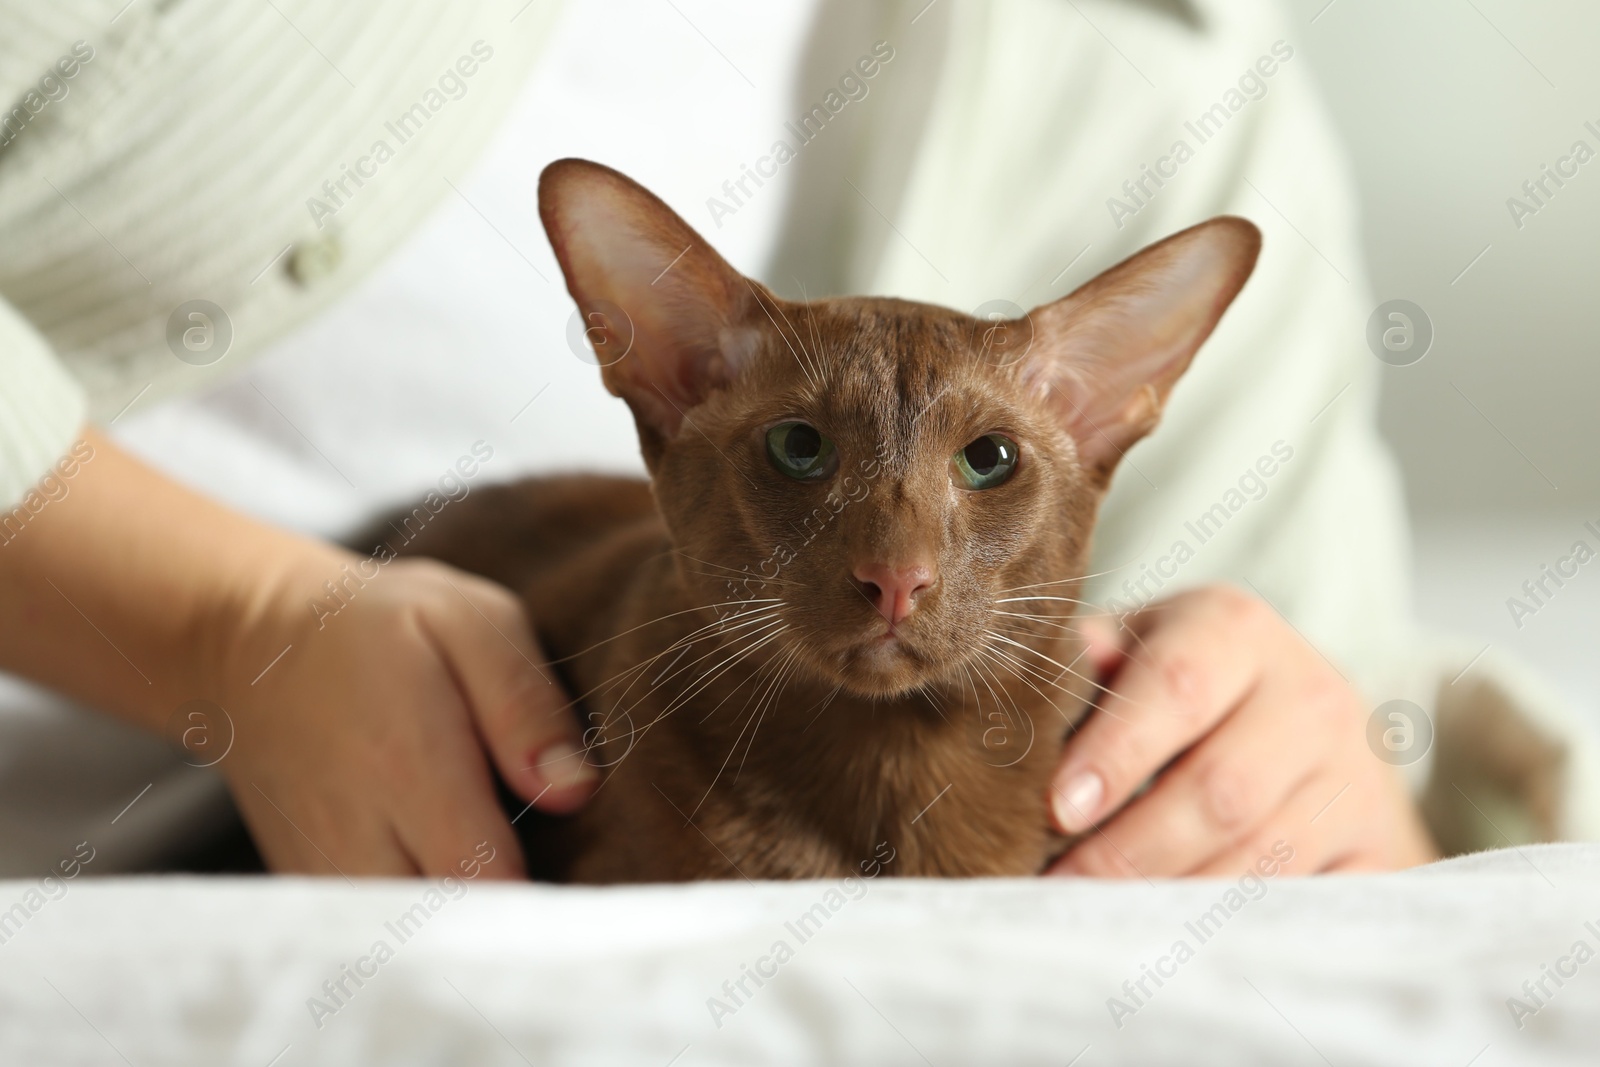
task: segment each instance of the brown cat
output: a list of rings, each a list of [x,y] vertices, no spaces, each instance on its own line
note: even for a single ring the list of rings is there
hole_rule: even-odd
[[[1062,845],[1049,826],[1047,787],[1065,738],[1093,695],[1072,621],[1097,509],[1119,457],[1155,425],[1170,389],[1253,270],[1261,236],[1249,221],[1221,217],[1170,237],[1023,319],[997,324],[935,306],[879,297],[787,302],[735,271],[659,199],[623,175],[589,161],[559,160],[541,175],[540,214],[603,364],[604,385],[632,408],[651,481],[585,476],[541,478],[479,491],[440,515],[405,552],[431,555],[515,588],[587,720],[588,760],[605,770],[600,791],[568,830],[566,879],[583,882],[844,876],[891,851],[893,875],[1019,875],[1037,872]]]

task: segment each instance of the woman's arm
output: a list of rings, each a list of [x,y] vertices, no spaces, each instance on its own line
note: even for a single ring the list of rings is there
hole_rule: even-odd
[[[267,861],[274,869],[347,874],[447,873],[487,840],[502,859],[489,872],[502,878],[522,875],[515,835],[493,792],[488,757],[514,792],[548,810],[572,810],[585,799],[596,778],[577,752],[577,730],[513,595],[498,586],[429,561],[394,561],[376,568],[342,549],[250,520],[177,485],[88,429],[35,510],[0,522],[0,666],[153,731],[162,731],[181,704],[199,697],[220,703],[235,726],[234,747],[219,765]],[[343,584],[342,604],[330,598],[324,582]]]

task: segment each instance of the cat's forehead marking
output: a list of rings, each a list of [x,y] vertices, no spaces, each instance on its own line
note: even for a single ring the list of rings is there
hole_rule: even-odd
[[[965,318],[945,310],[898,300],[855,299],[839,302],[826,317],[817,316],[827,404],[837,416],[884,446],[885,460],[892,466],[900,465],[917,440],[924,416],[946,395],[966,395],[972,357]]]

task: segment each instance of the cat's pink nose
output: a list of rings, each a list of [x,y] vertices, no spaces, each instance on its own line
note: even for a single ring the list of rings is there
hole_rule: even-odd
[[[916,598],[935,583],[937,576],[933,567],[923,564],[899,567],[892,567],[886,564],[864,564],[856,567],[852,573],[862,591],[872,602],[882,616],[893,627],[909,616],[914,609]]]

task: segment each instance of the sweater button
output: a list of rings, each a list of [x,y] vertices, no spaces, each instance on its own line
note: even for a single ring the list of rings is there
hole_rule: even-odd
[[[310,286],[330,276],[341,264],[343,252],[339,240],[331,234],[301,242],[293,250],[288,261],[288,270],[291,277],[302,286]]]

